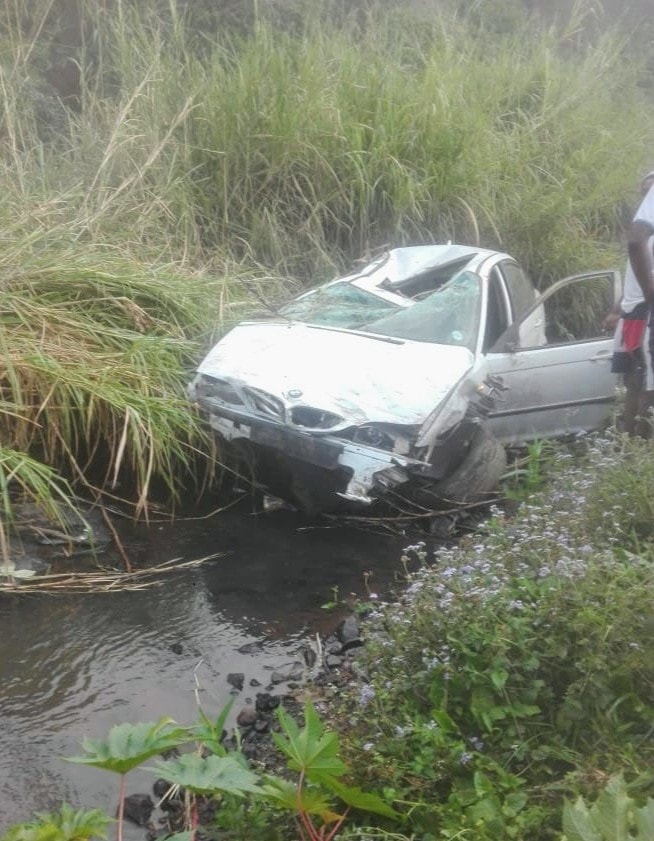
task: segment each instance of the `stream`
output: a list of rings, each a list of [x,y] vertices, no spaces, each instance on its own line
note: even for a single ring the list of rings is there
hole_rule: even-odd
[[[221,556],[198,567],[167,575],[161,586],[141,591],[71,595],[0,595],[0,831],[67,802],[77,807],[102,809],[113,816],[117,802],[117,778],[102,771],[62,760],[79,753],[82,738],[103,738],[115,723],[153,721],[167,715],[184,724],[195,720],[198,700],[206,712],[215,716],[235,692],[226,680],[229,673],[244,673],[245,684],[234,705],[234,712],[269,685],[272,672],[301,660],[300,649],[308,637],[331,632],[348,610],[325,609],[324,604],[387,591],[401,569],[399,557],[409,538],[376,528],[327,523],[309,526],[290,510],[258,514],[236,508],[207,519],[188,519],[146,527],[122,524],[120,534],[129,555],[148,565],[179,558],[188,561],[221,552]],[[140,770],[129,776],[129,793],[150,792],[154,776]],[[134,827],[126,837],[142,840],[144,830]]]

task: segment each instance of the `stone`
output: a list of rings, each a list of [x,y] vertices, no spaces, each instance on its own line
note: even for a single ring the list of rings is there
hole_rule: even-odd
[[[257,712],[255,708],[251,706],[246,706],[242,708],[237,717],[237,724],[242,727],[248,727],[254,725],[257,719]]]
[[[227,676],[227,681],[230,686],[239,691],[241,691],[243,688],[245,677],[243,673],[229,673]]]
[[[146,794],[133,794],[124,798],[124,818],[134,823],[139,826],[144,827],[148,825],[151,816],[154,809],[154,804],[151,797]]]

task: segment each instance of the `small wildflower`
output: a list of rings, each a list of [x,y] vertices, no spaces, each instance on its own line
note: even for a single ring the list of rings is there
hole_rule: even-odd
[[[368,684],[364,684],[361,688],[360,692],[359,701],[359,705],[363,707],[367,706],[375,697],[376,694],[374,688]]]

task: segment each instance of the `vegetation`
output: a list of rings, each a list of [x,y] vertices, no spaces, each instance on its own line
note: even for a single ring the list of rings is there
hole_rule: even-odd
[[[497,511],[485,530],[454,549],[441,549],[431,561],[422,544],[407,549],[408,586],[399,603],[379,607],[369,618],[374,638],[367,648],[368,682],[362,684],[347,713],[357,735],[349,742],[360,778],[404,806],[403,833],[421,841],[439,838],[542,839],[559,837],[562,795],[595,797],[610,776],[624,770],[636,805],[644,806],[644,794],[652,792],[652,693],[654,681],[648,604],[654,595],[653,543],[635,534],[638,522],[628,514],[629,499],[636,509],[645,485],[634,488],[633,462],[654,467],[650,444],[609,438],[589,441],[585,455],[574,458],[565,450],[549,457],[550,486],[530,495],[511,519]],[[571,807],[567,807],[567,838],[595,838],[591,831],[574,835],[570,829]],[[612,506],[601,492],[606,485],[616,493]],[[580,804],[572,812],[581,820]]]

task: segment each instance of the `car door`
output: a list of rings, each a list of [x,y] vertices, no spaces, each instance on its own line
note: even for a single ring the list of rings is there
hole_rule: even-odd
[[[618,272],[602,271],[574,276],[554,284],[537,301],[486,353],[489,374],[500,378],[507,390],[488,420],[488,428],[502,443],[509,444],[595,429],[611,416],[615,398],[616,378],[611,372],[613,340],[602,331],[602,320],[620,295],[620,277]]]

